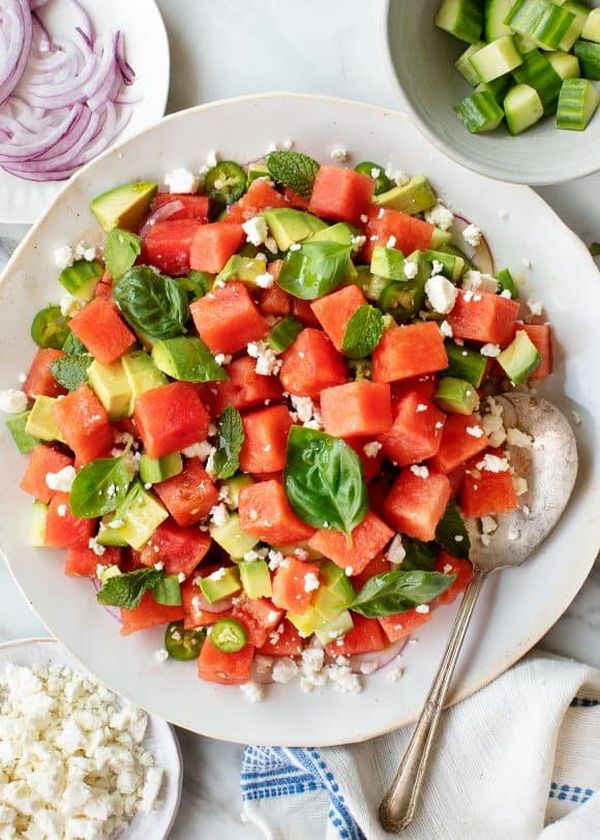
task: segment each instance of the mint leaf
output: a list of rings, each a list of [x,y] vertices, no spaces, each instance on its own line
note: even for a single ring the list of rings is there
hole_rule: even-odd
[[[124,500],[131,481],[131,475],[126,464],[125,455],[118,458],[98,459],[83,467],[77,475],[71,488],[69,500],[71,510],[74,516],[81,518],[95,518],[114,511]]]
[[[231,478],[239,468],[239,456],[244,439],[244,432],[240,412],[232,406],[228,406],[222,413],[218,421],[218,440],[217,449],[213,461],[213,470],[216,477],[220,479]]]
[[[342,346],[342,352],[351,358],[360,359],[370,355],[380,342],[384,331],[383,315],[379,309],[369,304],[364,304],[355,311],[348,322],[345,331]]]
[[[394,570],[370,578],[349,608],[368,618],[378,618],[401,613],[410,610],[419,605],[429,603],[443,593],[454,582],[455,576],[429,571],[411,571]]]
[[[294,297],[305,300],[314,300],[334,290],[344,279],[349,271],[352,246],[328,241],[317,241],[304,244],[299,249],[288,252],[277,280],[278,285]]]
[[[89,368],[93,361],[93,357],[88,353],[76,355],[66,355],[59,358],[50,364],[50,371],[58,383],[69,391],[75,390],[87,380],[87,373]]]
[[[470,539],[463,519],[454,503],[450,501],[441,520],[437,526],[435,540],[439,546],[448,552],[462,559],[468,559],[470,551]]]
[[[278,150],[270,153],[267,157],[267,165],[269,173],[276,182],[288,187],[303,198],[310,198],[316,175],[320,167],[318,162],[306,155],[292,150]]]
[[[131,610],[137,607],[146,591],[150,590],[157,586],[163,576],[162,572],[152,568],[145,568],[108,578],[96,595],[97,599],[101,604],[119,607],[123,609]]]
[[[594,257],[600,256],[600,242],[592,242],[589,248],[590,254]]]
[[[180,584],[176,575],[163,575],[158,582],[152,589],[153,599],[159,604],[171,606],[177,606],[182,604]]]
[[[141,252],[141,239],[137,235],[118,228],[114,228],[109,231],[107,235],[104,253],[106,269],[115,281],[125,274],[135,263],[137,258]]]
[[[62,351],[67,354],[72,356],[83,355],[87,354],[87,349],[77,336],[70,330],[67,338],[63,344]]]

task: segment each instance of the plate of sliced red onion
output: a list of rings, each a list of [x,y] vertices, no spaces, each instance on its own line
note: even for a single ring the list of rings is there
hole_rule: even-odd
[[[123,139],[156,122],[164,115],[169,85],[169,46],[163,22],[154,0],[104,0],[100,3],[89,0],[2,0],[0,7],[0,223],[30,223],[36,219],[71,175],[119,139]]]

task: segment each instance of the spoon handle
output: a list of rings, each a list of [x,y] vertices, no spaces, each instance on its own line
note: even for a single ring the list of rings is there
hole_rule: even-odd
[[[454,670],[480,590],[488,571],[476,569],[472,580],[464,595],[454,623],[446,651],[396,775],[381,804],[379,812],[380,823],[387,832],[399,833],[411,823],[413,819],[438,723]]]

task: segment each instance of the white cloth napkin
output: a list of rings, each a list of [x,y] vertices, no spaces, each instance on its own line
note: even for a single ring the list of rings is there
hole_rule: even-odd
[[[400,836],[407,840],[600,840],[600,671],[579,663],[538,653],[531,654],[478,693],[444,713],[415,822]],[[363,744],[321,749],[246,747],[241,777],[245,819],[255,824],[269,840],[382,840],[391,836],[382,831],[376,815],[379,803],[410,737],[410,727]]]

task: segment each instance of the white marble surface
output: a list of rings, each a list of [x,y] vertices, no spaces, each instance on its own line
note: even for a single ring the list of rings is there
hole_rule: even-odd
[[[168,109],[173,111],[218,98],[272,90],[286,90],[337,95],[391,107],[398,105],[393,81],[386,73],[380,30],[380,0],[260,0],[158,0],[166,21],[172,49],[172,82]],[[185,765],[185,776],[182,806],[172,836],[173,840],[212,840],[219,836],[241,840],[257,837],[255,830],[239,822],[238,766],[242,747],[213,741],[179,731]],[[600,666],[600,568],[598,564],[574,603],[544,640],[545,648]],[[543,188],[542,195],[585,241],[600,240],[600,215],[598,205],[600,174],[564,186]],[[0,564],[0,640],[46,634],[4,566]],[[25,227],[0,226],[0,269],[24,233]]]

